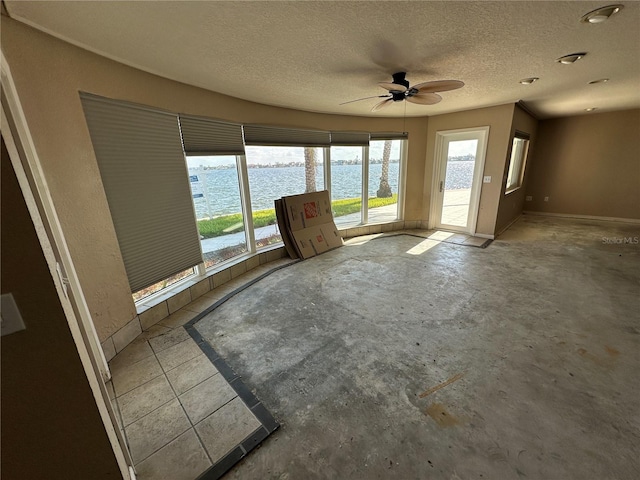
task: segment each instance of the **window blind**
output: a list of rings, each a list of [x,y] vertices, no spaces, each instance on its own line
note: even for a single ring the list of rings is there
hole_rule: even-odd
[[[192,201],[185,159],[183,154],[177,115],[81,92],[81,99],[113,222],[132,292],[142,289],[202,262],[202,256]]]
[[[331,145],[340,146],[369,146],[370,133],[366,132],[331,132]]]
[[[373,132],[369,135],[371,140],[400,140],[408,138],[408,132]]]
[[[187,155],[199,156],[214,155],[244,155],[244,146],[242,129],[241,125],[219,121],[208,118],[184,115],[180,115],[180,121],[184,150]]]
[[[319,147],[330,146],[331,142],[331,134],[327,131],[294,129],[277,127],[253,125],[244,125],[244,137],[246,145],[275,146],[315,146]]]

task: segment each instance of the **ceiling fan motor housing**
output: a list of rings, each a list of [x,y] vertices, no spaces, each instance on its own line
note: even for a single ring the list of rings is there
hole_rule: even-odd
[[[408,96],[412,96],[419,92],[416,89],[410,88],[410,83],[405,78],[407,72],[397,72],[392,75],[393,79],[392,83],[404,86],[407,89],[404,91],[395,91],[391,90],[392,99],[394,102],[403,100]]]
[[[399,72],[392,74],[393,79],[393,83],[397,84],[402,85],[408,89],[409,89],[409,82],[405,79],[406,73],[407,72]]]

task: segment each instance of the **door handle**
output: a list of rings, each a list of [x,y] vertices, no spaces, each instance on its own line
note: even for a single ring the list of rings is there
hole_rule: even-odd
[[[439,191],[442,192],[443,192],[443,181],[440,181],[439,186]]]

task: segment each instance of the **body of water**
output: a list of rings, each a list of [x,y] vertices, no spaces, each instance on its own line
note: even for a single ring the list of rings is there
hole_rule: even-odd
[[[449,161],[447,164],[447,169],[445,179],[445,190],[468,189],[472,187],[474,167],[475,161]]]
[[[202,194],[199,198],[194,198],[197,218],[202,218],[241,212],[241,206],[237,169],[220,169],[218,170],[189,170],[190,176],[198,176],[198,187],[192,181],[192,190],[195,195]],[[305,193],[305,167],[281,167],[279,168],[254,168],[248,169],[252,208],[254,211],[273,208],[275,199],[285,196]],[[362,179],[362,165],[331,165],[332,195],[334,199],[361,197]],[[381,174],[381,163],[369,166],[369,197],[375,197]],[[398,162],[389,165],[389,183],[394,194],[398,192]],[[316,170],[316,190],[324,190],[324,174],[320,165]]]
[[[241,208],[238,175],[235,169],[203,170],[190,170],[190,176],[198,176],[198,184],[192,183],[193,193],[200,196],[194,199],[197,219],[241,212]],[[273,208],[274,200],[283,196],[299,194],[305,192],[305,174],[304,167],[282,167],[278,168],[250,168],[248,173],[253,211]],[[332,165],[331,170],[332,192],[333,199],[355,198],[361,196],[362,180],[362,165]],[[474,161],[448,162],[445,189],[462,189],[471,188]],[[378,188],[382,164],[374,164],[369,166],[369,197],[375,197]],[[393,192],[398,193],[398,183],[399,163],[390,163],[389,168],[389,183]],[[321,166],[316,168],[316,190],[324,190],[324,178]]]

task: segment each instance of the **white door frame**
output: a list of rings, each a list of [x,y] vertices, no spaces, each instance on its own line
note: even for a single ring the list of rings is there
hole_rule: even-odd
[[[123,478],[127,480],[135,480],[135,473],[131,456],[126,448],[124,440],[116,424],[115,415],[104,383],[110,379],[109,368],[96,331],[53,203],[8,64],[2,51],[0,79],[3,93],[1,113],[1,127],[11,162],[16,175],[36,231],[41,247],[49,268],[86,376]]]
[[[444,193],[444,189],[440,192],[440,181],[444,184],[447,161],[445,147],[445,140],[461,140],[474,139],[478,140],[471,193],[469,215],[466,228],[462,227],[458,228],[446,225],[446,229],[475,235],[477,226],[477,220],[487,147],[490,126],[468,128],[436,132],[433,170],[429,220],[429,229],[440,228]]]

